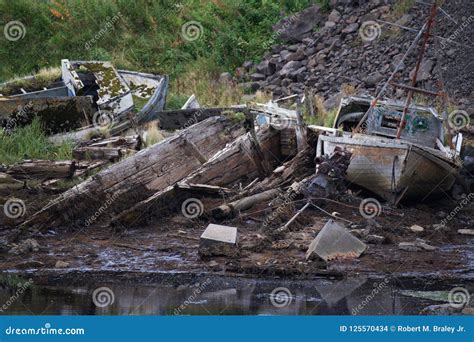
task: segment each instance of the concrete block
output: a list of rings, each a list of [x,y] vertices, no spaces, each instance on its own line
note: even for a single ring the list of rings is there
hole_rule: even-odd
[[[333,220],[329,220],[313,241],[311,243],[306,254],[306,261],[314,254],[318,255],[322,260],[329,261],[338,258],[355,258],[360,256],[366,249],[366,245],[352,234],[345,228],[341,225]]]
[[[209,224],[203,233],[200,238],[199,253],[200,256],[213,256],[222,255],[232,257],[239,255],[237,228],[235,227],[226,226],[214,224]]]

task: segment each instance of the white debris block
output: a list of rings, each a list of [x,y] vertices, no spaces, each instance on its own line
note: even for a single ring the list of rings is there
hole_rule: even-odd
[[[416,233],[420,233],[424,231],[424,228],[420,226],[415,224],[416,225],[412,225],[409,229],[414,232]]]
[[[462,235],[474,235],[474,229],[459,229],[457,232]]]
[[[353,235],[343,226],[333,220],[329,220],[316,237],[311,243],[306,254],[306,260],[308,260],[312,255],[314,253],[324,260],[327,261],[338,258],[355,258],[360,256],[367,248],[364,243]]]
[[[209,224],[203,233],[200,238],[199,253],[202,256],[212,256],[221,255],[233,257],[239,255],[237,228],[235,227],[226,226],[214,224]]]

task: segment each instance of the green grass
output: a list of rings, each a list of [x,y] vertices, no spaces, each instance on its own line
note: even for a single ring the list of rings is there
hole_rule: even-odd
[[[0,0],[0,22],[20,21],[26,29],[25,37],[16,41],[0,38],[0,82],[18,75],[28,74],[43,67],[57,66],[62,58],[89,60],[110,60],[119,68],[169,74],[173,78],[195,68],[197,60],[204,59],[210,71],[231,71],[245,60],[258,60],[268,46],[276,41],[271,28],[284,14],[288,15],[308,6],[315,0],[285,0],[279,1],[257,0],[185,0],[181,1],[169,0],[154,1],[138,0],[88,0],[86,4],[81,0],[37,0]],[[191,21],[199,22],[202,28],[201,37],[191,42],[183,38],[182,26]]]
[[[38,159],[61,160],[67,160],[72,158],[72,152],[73,144],[70,142],[66,142],[59,145],[55,145],[50,142],[44,132],[43,126],[38,118],[35,118],[31,124],[27,126],[18,128],[9,133],[0,130],[0,163],[5,164],[11,164],[26,159]]]

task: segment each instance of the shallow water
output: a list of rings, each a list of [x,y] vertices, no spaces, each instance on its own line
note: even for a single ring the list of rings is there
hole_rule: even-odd
[[[389,281],[383,278],[376,280],[359,277],[338,280],[288,281],[253,279],[235,279],[212,277],[203,277],[197,282],[178,285],[162,284],[156,285],[103,283],[86,286],[37,286],[33,285],[17,296],[15,290],[0,290],[0,303],[9,303],[1,314],[14,315],[173,315],[351,315],[408,315],[417,314],[425,307],[432,304],[443,304],[442,300],[438,301],[429,298],[422,298],[406,294],[411,291],[449,291],[450,287],[403,284],[395,280]],[[103,287],[102,296],[94,295],[94,290]]]

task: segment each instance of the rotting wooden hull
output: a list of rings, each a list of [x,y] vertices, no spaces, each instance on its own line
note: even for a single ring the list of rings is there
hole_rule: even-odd
[[[454,183],[458,169],[456,165],[432,150],[405,141],[399,142],[389,139],[363,135],[356,137],[335,137],[320,135],[318,143],[317,155],[332,153],[336,145],[345,148],[352,152],[352,159],[347,172],[347,180],[371,191],[392,203],[398,203],[402,198],[423,200],[429,196],[448,192]]]

